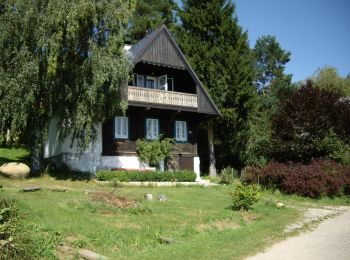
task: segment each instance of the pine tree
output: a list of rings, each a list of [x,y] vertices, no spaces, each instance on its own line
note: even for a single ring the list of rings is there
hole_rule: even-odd
[[[183,2],[183,9],[179,11],[181,25],[178,31],[178,43],[193,67],[199,78],[209,91],[211,96],[221,112],[221,116],[215,121],[215,141],[217,153],[216,157],[219,168],[228,165],[232,165],[236,167],[242,167],[244,163],[244,152],[248,138],[247,133],[249,118],[254,105],[254,99],[256,92],[253,82],[255,73],[252,54],[248,42],[247,35],[238,24],[234,5],[231,1],[221,0],[204,1],[200,0],[188,0]]]
[[[130,18],[133,6],[133,1],[114,0],[116,1],[90,0],[71,1],[67,0],[44,0],[40,1],[18,0],[9,1],[5,0],[1,2],[0,15],[0,142],[21,143],[27,145],[32,152],[32,170],[38,170],[43,153],[43,145],[46,138],[48,124],[53,117],[58,118],[59,122],[58,126],[62,137],[72,134],[74,139],[78,140],[81,147],[85,147],[96,136],[95,123],[115,115],[121,108],[122,95],[128,74],[129,66],[123,54],[125,29]]]
[[[272,118],[277,112],[280,106],[280,103],[291,95],[297,87],[291,83],[292,75],[286,75],[284,71],[285,70],[285,66],[290,59],[291,53],[281,48],[281,47],[274,36],[267,35],[258,38],[253,50],[255,62],[256,74],[255,82],[260,94],[256,101],[256,108],[251,121],[251,125],[247,150],[246,151],[247,164],[265,164],[270,158],[269,156],[272,148],[271,137],[272,130],[271,127],[271,122]]]
[[[173,29],[175,22],[175,13],[177,9],[177,4],[172,0],[138,0],[137,2],[135,11],[130,21],[130,23],[127,37],[127,41],[132,44],[142,39],[148,32],[153,30],[164,24],[169,28]]]
[[[276,79],[280,79],[284,77],[285,64],[289,62],[291,53],[281,48],[280,44],[277,41],[275,36],[267,35],[258,38],[254,47],[253,51],[255,59],[256,73],[256,82],[258,89],[262,89],[267,87]],[[290,79],[292,77],[289,75]]]

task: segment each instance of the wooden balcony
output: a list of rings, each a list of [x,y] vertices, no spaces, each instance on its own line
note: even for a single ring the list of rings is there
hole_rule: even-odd
[[[137,102],[155,104],[168,105],[184,107],[196,108],[198,107],[197,100],[197,94],[192,94],[177,92],[169,91],[154,89],[147,89],[147,88],[128,86],[128,101],[132,101]]]

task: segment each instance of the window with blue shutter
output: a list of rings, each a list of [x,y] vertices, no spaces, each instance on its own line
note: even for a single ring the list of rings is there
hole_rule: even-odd
[[[128,124],[128,117],[115,117],[114,124],[115,122],[114,129],[115,130],[114,137],[116,139],[128,139],[128,131],[129,133]]]
[[[186,142],[188,141],[187,134],[187,122],[185,121],[175,121],[175,140],[181,142]]]
[[[146,121],[146,139],[151,140],[157,139],[159,136],[159,120],[157,119],[153,119],[147,118]]]

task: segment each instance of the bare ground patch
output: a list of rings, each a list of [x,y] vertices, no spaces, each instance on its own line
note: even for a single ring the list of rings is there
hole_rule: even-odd
[[[133,208],[137,206],[137,204],[136,200],[121,196],[114,194],[114,191],[113,191],[109,193],[99,192],[95,192],[91,194],[91,197],[92,201],[97,202],[99,202],[111,205],[117,208]]]

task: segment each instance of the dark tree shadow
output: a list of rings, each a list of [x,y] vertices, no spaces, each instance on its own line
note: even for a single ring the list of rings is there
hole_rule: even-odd
[[[34,173],[29,177],[40,177],[44,175],[47,175],[57,180],[78,181],[88,181],[93,180],[95,176],[89,172],[85,172],[74,170],[68,167],[67,165],[63,164],[58,166],[54,164],[51,162],[45,162],[45,169],[40,172]]]

